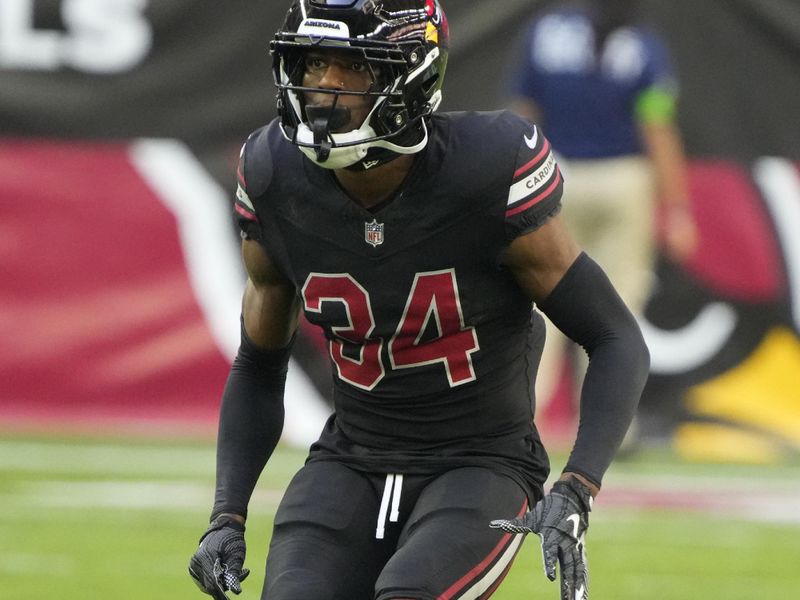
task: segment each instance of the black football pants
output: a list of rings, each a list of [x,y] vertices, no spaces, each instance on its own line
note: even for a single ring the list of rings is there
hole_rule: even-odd
[[[291,482],[278,509],[268,556],[262,600],[390,600],[398,597],[419,600],[467,600],[488,598],[506,575],[523,539],[489,527],[490,520],[520,515],[528,508],[526,493],[511,479],[485,468],[463,467],[435,476],[362,473],[336,462],[318,461],[306,464]]]

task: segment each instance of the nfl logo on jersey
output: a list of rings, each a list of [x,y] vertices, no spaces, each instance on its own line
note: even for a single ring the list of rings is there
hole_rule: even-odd
[[[381,245],[384,241],[384,223],[378,223],[376,219],[371,222],[365,223],[365,241],[374,247]]]

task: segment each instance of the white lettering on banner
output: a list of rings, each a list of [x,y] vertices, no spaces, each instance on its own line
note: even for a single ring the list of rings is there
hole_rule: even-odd
[[[143,15],[149,0],[60,0],[60,12],[66,31],[35,29],[34,24],[34,11],[37,0],[1,0],[0,5],[0,68],[7,69],[54,71],[67,67],[92,74],[117,74],[134,68],[144,60],[152,48],[152,26]]]

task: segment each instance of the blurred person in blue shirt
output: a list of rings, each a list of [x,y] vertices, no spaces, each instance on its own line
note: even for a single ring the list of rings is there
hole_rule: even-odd
[[[536,14],[525,32],[524,45],[509,84],[511,108],[521,115],[540,124],[551,141],[568,184],[562,211],[579,244],[602,265],[633,313],[641,314],[650,291],[656,243],[656,217],[659,212],[664,251],[678,263],[690,257],[696,246],[697,234],[690,208],[683,146],[676,122],[677,85],[668,48],[659,36],[638,21],[638,0],[595,0],[580,2],[551,2]],[[546,402],[553,393],[567,339],[548,322],[547,340],[536,386],[539,400]]]

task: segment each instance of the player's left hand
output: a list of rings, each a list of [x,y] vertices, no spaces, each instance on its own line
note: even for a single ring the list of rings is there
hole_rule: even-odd
[[[522,517],[495,520],[490,523],[491,527],[517,534],[537,533],[541,539],[545,573],[550,581],[556,580],[556,564],[558,563],[561,579],[561,600],[588,600],[588,572],[585,551],[585,536],[592,504],[592,498],[589,488],[573,477],[565,481],[557,481],[550,492],[536,506],[534,510],[529,512]]]
[[[241,593],[241,583],[249,574],[249,570],[243,568],[246,551],[244,535],[245,526],[237,521],[229,518],[219,518],[214,520],[201,538],[199,547],[191,558],[189,566],[189,573],[201,590],[216,600],[228,600],[227,591],[231,591],[237,595]]]

